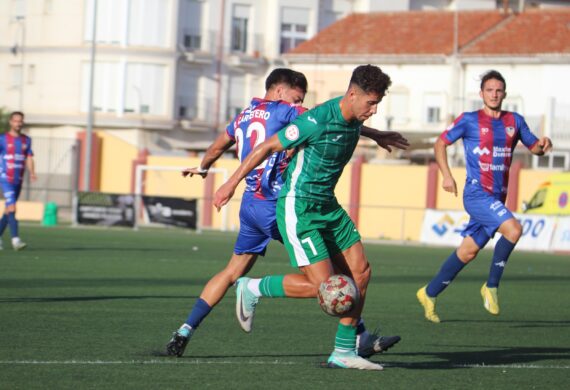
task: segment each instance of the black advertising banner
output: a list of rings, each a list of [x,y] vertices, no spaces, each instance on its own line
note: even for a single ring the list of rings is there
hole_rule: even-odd
[[[102,193],[90,192],[80,192],[78,195],[77,220],[78,224],[83,224],[107,226],[115,226],[134,227],[135,220],[134,203],[135,197],[132,195],[126,195]]]
[[[195,199],[190,200],[186,199],[170,197],[148,196],[143,196],[143,203],[150,222],[194,229],[197,227],[197,218],[196,214],[197,202]]]

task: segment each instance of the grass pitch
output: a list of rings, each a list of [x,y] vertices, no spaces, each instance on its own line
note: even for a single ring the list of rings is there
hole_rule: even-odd
[[[337,321],[321,312],[315,300],[265,299],[259,304],[253,334],[242,333],[234,316],[234,293],[233,288],[203,323],[188,346],[185,356],[179,359],[160,356],[171,334],[184,320],[207,279],[224,266],[231,253],[235,234],[197,233],[171,229],[155,229],[138,231],[83,228],[22,226],[22,236],[30,247],[19,253],[6,248],[0,254],[0,389],[130,388],[169,389],[177,388],[320,389],[460,389],[471,388],[567,389],[570,372],[570,257],[514,251],[500,287],[501,316],[493,317],[483,309],[479,290],[486,277],[492,252],[485,251],[459,275],[454,284],[438,299],[438,312],[443,322],[438,325],[426,322],[415,296],[416,290],[428,282],[452,249],[366,244],[366,250],[374,272],[363,317],[371,330],[380,325],[384,334],[400,334],[403,340],[388,352],[371,358],[385,365],[384,372],[362,372],[319,368],[332,349]],[[292,272],[283,247],[274,243],[249,275],[255,276]]]

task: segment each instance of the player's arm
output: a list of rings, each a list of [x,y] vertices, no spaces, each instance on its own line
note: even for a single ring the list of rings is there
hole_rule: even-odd
[[[270,154],[284,150],[284,149],[276,133],[270,138],[253,149],[253,150],[241,164],[228,181],[221,186],[216,192],[214,196],[214,205],[219,211],[221,207],[228,203],[233,195],[236,188],[242,179],[252,170],[267,158]]]
[[[399,133],[394,131],[381,131],[365,126],[361,126],[361,135],[370,139],[374,141],[381,147],[385,149],[389,152],[392,151],[391,147],[395,147],[404,150],[408,148],[410,144],[409,144],[408,140]]]
[[[457,196],[457,186],[450,169],[447,158],[447,150],[448,144],[439,136],[435,143],[434,148],[435,159],[438,166],[443,176],[443,180],[442,185],[445,191],[454,193],[455,196]]]
[[[34,182],[37,178],[35,171],[35,165],[34,160],[32,155],[28,155],[26,159],[26,166],[30,175],[30,179]]]
[[[530,150],[534,155],[542,156],[543,155],[551,150],[553,146],[552,143],[551,139],[547,137],[541,137]]]
[[[209,169],[217,159],[235,143],[225,131],[209,146],[201,162],[199,167],[186,168],[182,172],[183,177],[189,176],[191,177],[195,174],[202,176],[204,179],[207,175]]]

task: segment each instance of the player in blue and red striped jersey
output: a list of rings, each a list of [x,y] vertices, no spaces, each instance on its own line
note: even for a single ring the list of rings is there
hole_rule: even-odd
[[[32,180],[36,180],[33,157],[33,153],[31,147],[31,140],[28,136],[21,134],[24,124],[24,114],[21,112],[12,112],[9,117],[9,132],[0,135],[0,182],[5,200],[5,206],[4,213],[0,221],[0,237],[3,235],[6,226],[9,226],[12,238],[12,245],[15,250],[20,250],[25,248],[26,244],[20,240],[18,230],[18,222],[15,217],[17,200],[21,191],[24,173],[27,166]],[[0,249],[2,249],[2,240],[0,239]]]
[[[443,177],[442,188],[457,195],[457,186],[448,164],[446,148],[459,139],[463,140],[467,172],[463,198],[465,210],[471,217],[462,234],[464,238],[457,250],[452,253],[442,266],[439,272],[428,285],[418,290],[417,296],[424,309],[425,318],[434,323],[441,322],[435,311],[436,298],[453,280],[466,264],[473,260],[494,234],[498,231],[503,235],[496,243],[488,279],[480,289],[485,309],[493,315],[499,315],[498,286],[508,259],[522,233],[521,225],[505,205],[510,167],[516,145],[520,140],[534,155],[542,155],[552,149],[552,141],[547,137],[537,138],[530,130],[523,117],[516,113],[501,110],[503,100],[506,96],[506,82],[499,72],[492,70],[482,76],[480,95],[483,100],[483,108],[479,111],[462,113],[454,122],[437,140],[435,146],[435,157]]]
[[[186,321],[174,334],[165,349],[168,355],[182,356],[186,346],[196,329],[217,303],[223,298],[229,287],[250,270],[259,255],[263,256],[270,241],[275,240],[283,242],[276,223],[276,203],[283,181],[282,174],[289,160],[288,152],[284,151],[271,155],[246,176],[246,186],[240,209],[240,228],[232,256],[225,268],[210,279],[202,291]],[[199,167],[183,171],[184,176],[197,174],[205,177],[209,169],[218,158],[233,145],[236,144],[237,155],[241,162],[251,153],[255,146],[272,136],[306,110],[299,105],[303,102],[307,88],[307,82],[304,74],[288,69],[280,68],[272,71],[265,81],[266,94],[263,99],[256,98],[226,127],[226,132],[220,135],[208,149]],[[301,298],[317,297],[313,287],[302,274],[287,275],[282,285],[289,296]],[[390,146],[401,148],[407,147],[407,141],[397,132],[378,132],[372,129],[367,129],[362,133],[390,151]],[[387,348],[399,341],[399,337],[385,337],[369,334],[362,323],[360,329],[369,341],[371,354]]]

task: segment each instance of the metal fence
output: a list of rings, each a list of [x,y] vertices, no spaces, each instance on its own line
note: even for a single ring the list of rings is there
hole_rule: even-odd
[[[73,195],[77,188],[79,160],[79,146],[78,141],[74,139],[33,137],[32,142],[37,179],[33,183],[27,173],[19,200],[36,201],[44,203],[53,202],[57,204],[63,218],[68,220],[72,207]]]

